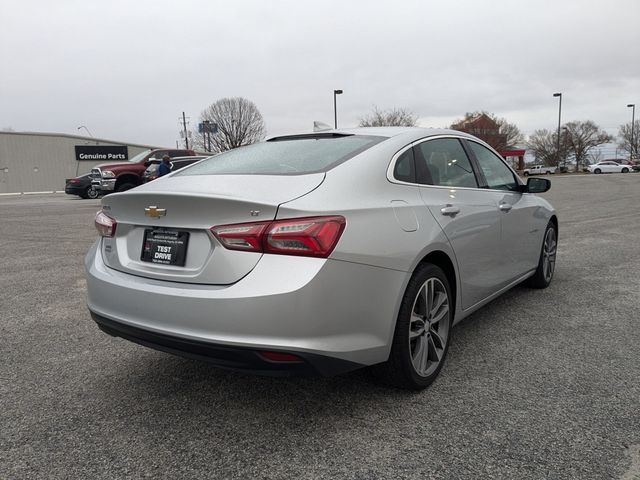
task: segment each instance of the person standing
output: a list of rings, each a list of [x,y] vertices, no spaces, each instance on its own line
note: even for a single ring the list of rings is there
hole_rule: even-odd
[[[158,171],[158,176],[160,177],[165,175],[171,172],[171,168],[170,159],[169,155],[164,155],[162,161],[159,166]]]

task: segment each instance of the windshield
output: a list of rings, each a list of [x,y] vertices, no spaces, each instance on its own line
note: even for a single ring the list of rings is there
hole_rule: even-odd
[[[299,175],[326,171],[362,152],[385,139],[384,137],[352,135],[338,136],[311,136],[285,137],[243,147],[223,153],[205,160],[182,171],[176,175],[246,174],[263,175]]]
[[[152,150],[148,149],[141,152],[130,159],[129,158],[129,162],[136,163],[138,163],[142,161],[151,151]]]

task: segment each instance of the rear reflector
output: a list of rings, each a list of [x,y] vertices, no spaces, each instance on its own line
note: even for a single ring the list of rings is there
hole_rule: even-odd
[[[226,249],[266,253],[327,258],[335,247],[346,225],[346,219],[341,216],[329,216],[325,217],[313,217],[250,223],[218,226],[211,228],[212,233]]]
[[[117,224],[116,220],[110,217],[100,210],[96,215],[95,220],[95,226],[100,236],[107,237],[114,237]]]
[[[262,351],[258,353],[266,359],[273,362],[299,363],[303,362],[302,358],[292,354],[285,353],[279,352],[266,351]]]

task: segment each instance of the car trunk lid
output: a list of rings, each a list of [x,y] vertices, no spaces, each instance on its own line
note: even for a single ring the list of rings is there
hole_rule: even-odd
[[[102,253],[105,263],[113,269],[145,277],[171,281],[208,284],[231,284],[241,279],[253,269],[263,254],[258,253],[226,250],[210,232],[210,228],[217,225],[274,220],[279,205],[304,195],[319,186],[325,177],[323,173],[288,176],[246,175],[209,175],[165,177],[122,194],[109,195],[103,199],[103,211],[117,221],[115,237],[102,239]]]

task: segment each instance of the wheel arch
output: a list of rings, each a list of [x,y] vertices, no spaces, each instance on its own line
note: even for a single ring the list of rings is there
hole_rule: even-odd
[[[453,312],[457,311],[458,288],[456,271],[453,260],[449,256],[448,254],[441,250],[436,250],[429,253],[419,262],[414,270],[414,274],[423,264],[432,264],[437,266],[442,269],[446,276],[451,290],[453,305]]]
[[[139,176],[132,173],[127,173],[121,175],[117,177],[116,184],[116,188],[120,185],[124,184],[125,183],[131,183],[135,185],[139,185],[142,183],[140,178]]]

